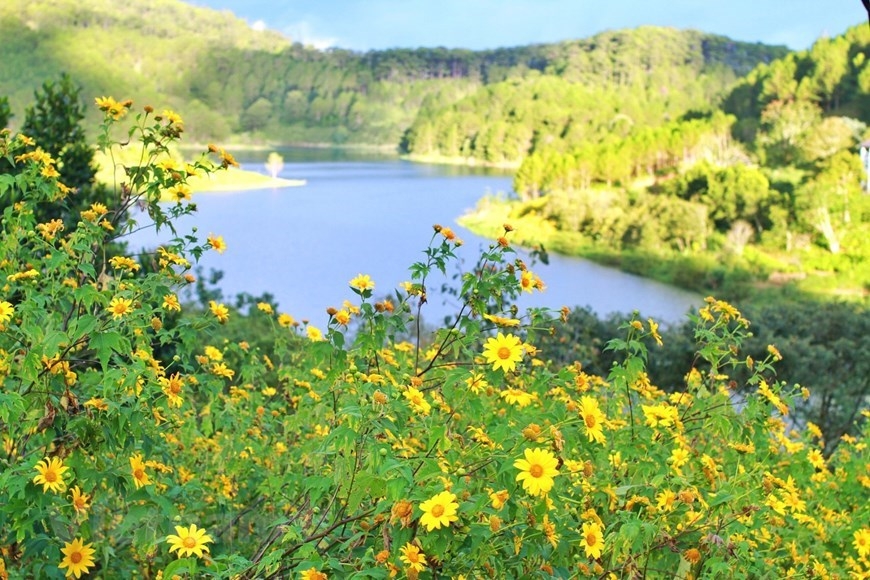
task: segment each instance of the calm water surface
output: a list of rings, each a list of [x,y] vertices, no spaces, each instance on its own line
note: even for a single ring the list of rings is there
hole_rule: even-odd
[[[383,296],[409,277],[408,266],[422,258],[436,223],[452,226],[465,243],[458,252],[465,261],[457,266],[468,270],[480,249],[491,243],[456,225],[454,220],[486,193],[510,191],[511,177],[463,168],[423,165],[390,158],[361,158],[328,151],[284,151],[285,165],[281,177],[308,180],[305,187],[196,195],[197,214],[179,223],[179,233],[187,233],[194,225],[203,239],[208,233],[222,234],[229,247],[222,256],[208,251],[198,263],[206,269],[220,269],[226,274],[219,285],[226,295],[273,293],[282,311],[324,325],[326,308],[357,297],[347,287],[347,281],[359,273],[370,274],[376,283],[375,296]],[[545,293],[524,296],[519,306],[590,306],[599,314],[637,310],[664,321],[678,321],[692,305],[701,302],[697,295],[576,258],[551,255],[549,265],[538,264],[533,270],[548,284]],[[433,321],[457,311],[458,304],[431,291],[447,280],[439,275],[430,281],[430,303],[424,307],[423,317]],[[153,246],[170,235],[141,231],[132,240],[132,247]],[[264,172],[262,162],[252,153],[242,167]]]

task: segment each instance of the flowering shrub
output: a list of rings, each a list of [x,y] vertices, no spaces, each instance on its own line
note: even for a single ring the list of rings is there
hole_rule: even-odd
[[[104,577],[412,577],[779,577],[783,576],[864,577],[870,572],[870,527],[867,435],[844,438],[829,457],[822,453],[824,435],[817,427],[789,423],[789,405],[804,392],[775,381],[776,347],[761,361],[740,354],[750,325],[732,305],[710,298],[694,318],[699,355],[680,392],[669,395],[649,381],[643,369],[660,339],[655,321],[632,318],[607,348],[620,355],[607,377],[591,376],[578,364],[554,366],[534,343],[559,323],[559,314],[535,308],[521,314],[512,303],[521,292],[542,291],[544,285],[513,252],[506,232],[459,281],[461,307],[449,324],[429,335],[418,326],[434,276],[445,272],[460,241],[450,229],[437,226],[423,260],[410,267],[410,279],[381,300],[374,298],[375,281],[362,273],[349,282],[346,304],[330,308],[321,327],[302,324],[262,302],[246,316],[269,327],[269,343],[215,338],[240,314],[213,300],[203,312],[182,305],[177,296],[192,281],[191,264],[203,251],[225,249],[223,238],[178,237],[141,262],[124,255],[108,257],[106,248],[137,226],[125,210],[140,203],[161,229],[191,210],[186,178],[233,164],[232,156],[216,147],[192,164],[180,164],[165,155],[184,128],[177,114],[144,109],[129,132],[143,144],[142,163],[123,169],[116,205],[90,207],[71,232],[59,225],[34,223],[34,204],[61,203],[68,194],[45,155],[22,153],[26,137],[3,134],[0,151],[19,172],[0,176],[0,194],[16,201],[4,212],[0,265],[0,423],[3,434],[0,482],[0,575],[54,578],[98,574]],[[97,101],[107,115],[99,145],[111,148],[111,127],[132,111],[132,102]],[[749,370],[751,396],[730,377],[737,368]]]

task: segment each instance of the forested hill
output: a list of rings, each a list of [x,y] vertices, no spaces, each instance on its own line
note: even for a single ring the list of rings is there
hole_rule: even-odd
[[[743,43],[697,32],[652,28],[604,33],[587,40],[484,51],[435,48],[358,53],[342,50],[319,51],[301,46],[273,32],[255,30],[229,13],[193,7],[176,0],[4,0],[0,5],[0,96],[8,96],[18,121],[37,86],[65,71],[84,87],[85,98],[106,94],[173,107],[183,113],[189,133],[198,138],[397,145],[404,135],[408,150],[425,154],[429,140],[446,138],[445,155],[464,154],[487,159],[486,137],[469,124],[461,125],[462,133],[439,135],[438,120],[475,107],[486,107],[508,90],[535,109],[593,108],[601,122],[645,110],[644,122],[659,122],[714,99],[748,70],[787,54],[785,48]],[[534,112],[521,119],[545,126],[551,132],[575,131],[584,118],[547,117]],[[551,135],[534,125],[532,135],[518,138],[529,149],[535,134],[547,140]],[[606,102],[601,96],[621,95],[619,102]],[[494,120],[478,114],[478,124]]]

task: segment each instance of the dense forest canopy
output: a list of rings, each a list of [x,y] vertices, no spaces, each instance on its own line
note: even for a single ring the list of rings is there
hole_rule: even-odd
[[[255,30],[227,12],[195,8],[176,0],[134,1],[121,5],[105,0],[7,0],[0,7],[0,62],[0,95],[8,96],[16,119],[40,84],[65,72],[84,87],[83,95],[135,95],[136,100],[168,103],[184,115],[189,133],[201,139],[267,140],[284,143],[355,143],[397,146],[404,136],[408,152],[453,154],[459,152],[483,159],[512,158],[530,147],[531,137],[511,126],[519,122],[546,123],[541,139],[571,129],[584,121],[560,110],[572,102],[596,106],[604,96],[625,95],[617,109],[637,122],[659,121],[710,101],[756,65],[787,54],[785,48],[743,43],[697,32],[650,28],[604,33],[586,40],[481,51],[439,48],[401,49],[360,53],[337,49],[318,51],[271,32]],[[479,126],[491,120],[479,112],[516,89],[515,117],[503,119],[504,125],[484,135]],[[487,144],[506,130],[512,140],[511,151],[495,151]],[[613,120],[612,104],[590,114],[599,125]],[[455,120],[462,115],[456,136],[440,127]],[[552,118],[542,118],[539,108],[559,108]],[[655,95],[654,110],[645,111],[642,102]],[[432,147],[426,133],[431,126],[435,143]]]

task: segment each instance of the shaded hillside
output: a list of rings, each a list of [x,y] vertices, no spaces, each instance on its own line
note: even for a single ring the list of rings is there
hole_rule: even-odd
[[[256,31],[230,13],[195,8],[177,0],[131,0],[122,4],[103,0],[5,0],[0,6],[0,95],[8,96],[19,123],[36,87],[66,71],[83,86],[86,98],[106,94],[172,107],[183,113],[188,131],[196,138],[397,145],[405,134],[411,152],[426,152],[426,123],[430,123],[445,155],[466,147],[470,156],[491,158],[478,136],[482,123],[522,125],[546,139],[573,131],[589,120],[576,114],[578,108],[588,109],[595,127],[607,123],[618,113],[634,114],[638,123],[656,122],[714,97],[744,72],[785,53],[785,49],[736,42],[695,32],[648,28],[602,34],[588,40],[483,51],[454,50],[441,48],[356,53],[342,50],[318,51],[301,46],[273,32]],[[456,124],[461,133],[441,135],[440,127],[468,108],[477,119]],[[507,92],[516,92],[521,103],[513,110],[492,106]],[[517,138],[527,149],[532,137],[524,134]],[[555,116],[544,118],[538,111],[551,108]],[[497,127],[490,140],[500,138]],[[514,115],[501,120],[497,114]]]
[[[634,128],[659,126],[694,109],[706,110],[714,106],[739,77],[760,62],[768,62],[787,53],[784,49],[736,42],[723,37],[656,27],[644,27],[634,30],[602,33],[586,40],[567,42],[539,48],[536,70],[519,78],[495,83],[454,104],[434,103],[424,108],[406,138],[405,147],[410,153],[451,157],[471,157],[492,163],[517,163],[527,154],[545,147],[563,150],[579,143],[598,142],[606,135],[624,136]]]

